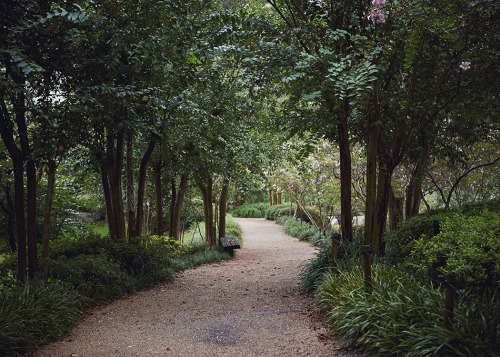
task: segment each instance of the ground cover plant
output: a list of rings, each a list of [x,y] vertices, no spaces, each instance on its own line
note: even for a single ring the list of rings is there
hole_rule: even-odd
[[[85,308],[110,300],[126,293],[149,287],[172,278],[175,272],[190,267],[215,261],[230,259],[230,255],[220,249],[205,250],[205,244],[199,236],[192,239],[190,245],[180,243],[164,236],[145,236],[136,244],[119,243],[93,232],[88,232],[76,237],[62,239],[53,243],[52,250],[46,262],[46,271],[24,285],[17,285],[15,281],[15,259],[6,258],[0,266],[3,279],[0,283],[0,355],[7,356],[20,353],[68,332],[78,317]],[[241,238],[239,225],[229,218],[227,232],[233,236]]]
[[[240,206],[235,209],[230,212],[234,217],[251,218],[264,218],[267,210],[269,207],[269,203],[253,203],[251,204],[247,204]]]
[[[353,242],[339,246],[337,267],[332,267],[331,238],[308,224],[292,217],[283,217],[278,221],[282,223],[287,233],[301,239],[314,241],[318,248],[318,254],[303,267],[301,274],[303,289],[314,294],[314,300],[324,312],[334,331],[348,344],[361,348],[370,355],[391,356],[498,356],[500,348],[500,299],[497,293],[497,268],[490,260],[497,262],[499,256],[496,246],[499,225],[496,213],[488,210],[495,205],[489,203],[482,206],[467,207],[460,211],[442,211],[429,217],[415,217],[415,227],[401,229],[402,237],[419,249],[412,248],[406,258],[397,260],[407,269],[420,268],[419,273],[442,279],[444,273],[452,271],[458,273],[460,287],[465,288],[461,291],[472,299],[457,293],[453,324],[450,329],[444,326],[444,286],[376,262],[372,263],[372,289],[366,290],[363,272],[363,258],[361,252],[364,234],[362,229],[355,233]],[[433,223],[438,214],[441,219],[440,234],[434,235],[420,234],[419,238],[407,237],[408,232],[425,231],[433,232]],[[321,237],[317,241],[313,237]]]

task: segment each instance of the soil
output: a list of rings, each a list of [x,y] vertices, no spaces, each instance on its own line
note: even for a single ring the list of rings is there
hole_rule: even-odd
[[[243,245],[232,260],[205,265],[178,273],[172,281],[116,300],[111,303],[88,311],[69,336],[25,355],[32,357],[50,356],[54,357],[135,356],[319,356],[358,356],[357,352],[344,350],[330,334],[326,325],[312,306],[310,298],[301,291],[299,273],[303,264],[314,255],[315,247],[284,234],[282,226],[263,219],[237,219],[242,227]]]

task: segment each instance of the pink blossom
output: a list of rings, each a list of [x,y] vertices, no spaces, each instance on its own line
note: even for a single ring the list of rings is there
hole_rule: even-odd
[[[373,0],[372,3],[375,7],[380,7],[385,5],[386,1],[387,0]]]
[[[462,62],[459,67],[463,70],[466,71],[464,70],[469,70],[471,66],[471,62]]]
[[[389,11],[383,12],[376,8],[374,8],[368,17],[373,23],[377,24],[381,24],[386,22],[386,19],[389,14]]]

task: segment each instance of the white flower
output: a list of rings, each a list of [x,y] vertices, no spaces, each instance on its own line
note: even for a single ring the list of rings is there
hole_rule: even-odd
[[[469,70],[471,67],[471,62],[462,62],[459,67],[463,70],[466,71],[464,70]]]

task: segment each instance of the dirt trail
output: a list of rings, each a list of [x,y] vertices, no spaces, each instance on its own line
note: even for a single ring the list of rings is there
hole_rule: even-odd
[[[325,339],[326,331],[310,311],[309,302],[301,292],[299,275],[301,264],[313,256],[314,249],[311,245],[285,235],[281,226],[262,219],[237,219],[243,230],[243,245],[233,260],[189,269],[176,275],[173,281],[117,300],[110,304],[92,310],[73,331],[72,335],[28,355],[33,357],[108,356],[265,356],[355,356],[336,347],[334,339]]]

